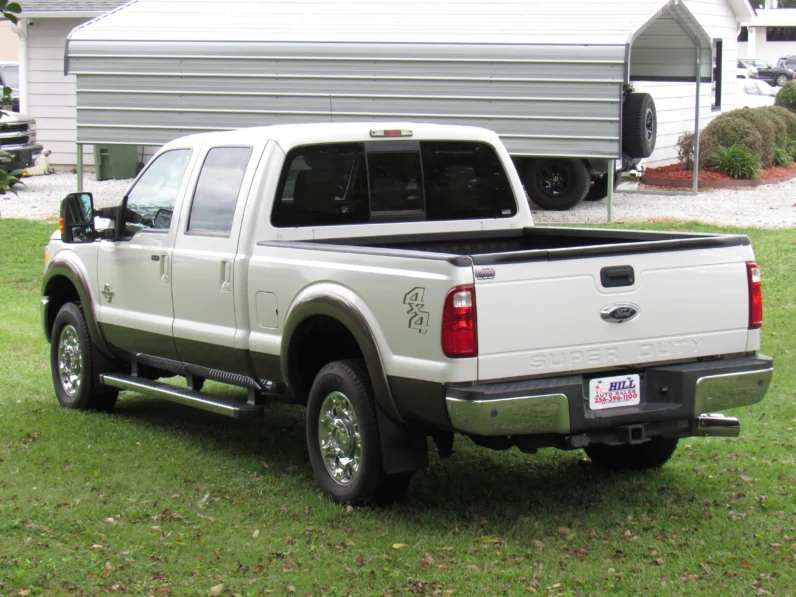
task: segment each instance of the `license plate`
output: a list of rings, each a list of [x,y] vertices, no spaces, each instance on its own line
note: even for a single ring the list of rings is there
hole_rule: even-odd
[[[589,384],[589,409],[596,410],[635,405],[640,404],[640,378],[638,374],[590,379]]]

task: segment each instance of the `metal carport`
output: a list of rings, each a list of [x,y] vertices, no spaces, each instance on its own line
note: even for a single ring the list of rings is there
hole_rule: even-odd
[[[129,144],[158,146],[185,134],[275,123],[375,119],[459,122],[484,126],[497,130],[513,155],[537,155],[549,151],[560,155],[577,145],[578,157],[609,160],[611,176],[620,151],[622,87],[636,80],[698,82],[712,80],[712,41],[682,0],[558,0],[554,2],[495,0],[383,0],[378,2],[349,0],[228,0],[223,3],[188,0],[137,0],[73,30],[66,43],[65,71],[77,78],[77,131],[78,157],[84,144]],[[487,117],[473,117],[473,101],[496,107]],[[446,114],[426,109],[429,102],[445,103]],[[476,96],[467,91],[471,82],[486,84]],[[551,109],[566,109],[565,116],[549,116]],[[440,64],[450,76],[439,77]],[[698,127],[699,111],[695,108],[695,131]],[[371,100],[363,111],[361,99]],[[609,220],[612,194],[608,194]]]

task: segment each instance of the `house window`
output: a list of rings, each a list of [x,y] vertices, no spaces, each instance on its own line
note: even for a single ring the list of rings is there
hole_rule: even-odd
[[[718,39],[713,41],[713,60],[712,83],[712,110],[716,111],[721,110],[722,100],[722,73],[723,51],[723,40]]]
[[[749,40],[749,32],[748,27],[741,27],[741,29],[737,39],[738,42],[748,42]]]
[[[796,41],[796,27],[766,27],[766,40],[769,42],[792,42]]]

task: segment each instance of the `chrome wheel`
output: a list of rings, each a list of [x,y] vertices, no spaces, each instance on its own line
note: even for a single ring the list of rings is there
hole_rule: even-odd
[[[323,401],[319,414],[318,435],[321,454],[329,474],[336,483],[343,486],[349,485],[355,481],[359,473],[362,454],[362,440],[357,417],[353,406],[349,399],[341,392],[335,391],[327,395]]]
[[[82,355],[79,337],[77,331],[73,325],[66,325],[62,330],[59,338],[58,353],[58,366],[60,381],[63,388],[67,395],[73,397],[79,392],[82,378]]]
[[[645,132],[647,140],[650,141],[654,138],[655,129],[654,116],[653,111],[648,109],[646,113],[645,120]]]

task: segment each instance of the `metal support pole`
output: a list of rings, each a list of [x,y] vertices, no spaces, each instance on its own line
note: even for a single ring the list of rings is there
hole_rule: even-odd
[[[696,102],[694,124],[694,136],[693,149],[694,153],[693,168],[693,173],[692,192],[697,194],[699,184],[698,180],[699,172],[700,132],[700,109],[701,99],[700,95],[701,89],[701,47],[697,42],[696,51]]]
[[[608,159],[608,171],[606,175],[607,179],[607,222],[612,224],[612,206],[614,191],[614,186],[616,163],[615,159]]]
[[[79,193],[83,192],[83,176],[84,172],[83,161],[83,143],[77,143],[77,160],[76,164],[77,182],[77,187],[76,191]]]

